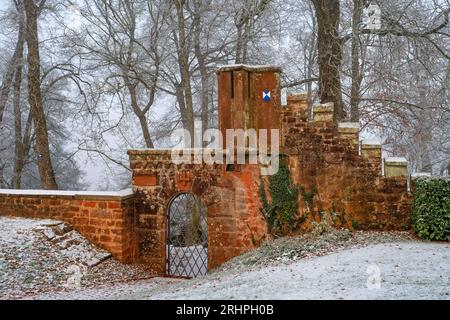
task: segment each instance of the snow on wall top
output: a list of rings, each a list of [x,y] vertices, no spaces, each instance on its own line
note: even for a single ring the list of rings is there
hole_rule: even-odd
[[[282,72],[282,67],[278,65],[254,65],[238,64],[234,64],[232,65],[225,65],[220,67],[217,71],[217,73],[234,71],[242,70],[250,72]]]
[[[382,145],[382,143],[381,139],[366,139],[362,141],[362,144],[365,145]]]
[[[413,173],[412,176],[414,178],[428,177],[432,177],[432,174],[430,173],[423,172],[419,172],[417,173]]]
[[[360,124],[357,122],[342,122],[340,123],[339,124],[339,128],[347,128],[360,129]]]
[[[114,197],[121,198],[130,196],[134,195],[132,189],[127,189],[120,191],[114,192],[92,191],[66,191],[44,190],[22,190],[4,189],[0,189],[0,194],[7,195],[40,196],[81,196],[104,197]]]
[[[391,163],[397,162],[404,163],[408,163],[408,160],[406,158],[402,157],[389,157],[385,159],[385,162],[393,162]]]

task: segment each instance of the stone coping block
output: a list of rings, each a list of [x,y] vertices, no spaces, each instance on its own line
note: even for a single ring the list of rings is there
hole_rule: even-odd
[[[339,128],[347,128],[360,129],[360,123],[358,122],[342,122],[340,123],[339,124]]]
[[[188,148],[184,149],[138,149],[128,150],[128,154],[132,159],[142,157],[149,158],[153,158],[161,160],[170,161],[172,160],[172,155],[175,151],[178,156],[187,156],[194,157],[197,155],[202,155],[206,153],[210,155],[216,156],[217,149]],[[224,157],[228,154],[227,150],[222,150],[222,156]]]
[[[360,130],[360,125],[361,124],[357,123],[348,122],[338,123],[338,129],[339,133],[346,134],[359,134]]]
[[[287,95],[287,101],[290,102],[300,102],[307,101],[308,99],[308,94],[304,92],[300,93],[292,93],[288,92]]]
[[[361,145],[362,157],[365,159],[371,160],[373,159],[377,161],[378,163],[378,160],[381,167],[382,146],[381,141],[376,139],[373,140],[363,140]]]
[[[226,65],[219,67],[219,68],[216,73],[219,74],[223,72],[240,71],[255,72],[253,73],[264,72],[274,72],[281,73],[282,71],[282,67],[278,65],[254,65],[238,64],[235,64],[231,65]]]
[[[389,157],[385,159],[385,163],[389,163],[388,164],[401,166],[406,165],[408,164],[408,160],[406,158],[402,157]]]
[[[382,144],[381,140],[377,139],[367,139],[362,141],[362,149],[382,149]]]
[[[133,189],[126,189],[121,191],[113,192],[82,191],[68,191],[46,190],[22,190],[4,189],[0,189],[0,195],[11,196],[18,196],[47,197],[66,197],[78,199],[98,199],[103,200],[107,199],[116,200],[121,200],[130,198],[134,196]]]
[[[213,155],[216,155],[217,149],[213,149],[207,148],[204,149],[200,148],[194,149],[196,148],[186,149],[138,149],[128,150],[128,155],[133,156],[140,156],[144,155],[153,156],[166,156],[171,157],[174,151],[178,151],[178,155],[182,156],[183,155],[196,155],[205,153]],[[240,148],[236,147],[234,150],[234,153],[242,152],[247,155],[252,154],[260,154],[259,149],[249,148]],[[231,150],[227,149],[224,149],[218,152],[224,156],[227,156],[231,154]],[[267,154],[276,154],[278,153],[273,153],[268,150]]]
[[[325,104],[317,104],[313,106],[313,109],[314,113],[334,113],[334,103],[327,103]]]
[[[313,122],[333,122],[334,120],[334,103],[327,103],[325,104],[317,104],[313,106]]]
[[[408,162],[406,158],[400,157],[391,157],[385,159],[385,173],[386,177],[397,177],[408,176]]]

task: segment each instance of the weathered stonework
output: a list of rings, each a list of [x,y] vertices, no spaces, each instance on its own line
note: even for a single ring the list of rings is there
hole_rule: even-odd
[[[266,235],[267,229],[264,219],[260,212],[261,205],[257,194],[260,170],[258,165],[246,165],[233,172],[227,172],[227,165],[191,164],[175,164],[171,159],[171,150],[130,150],[129,154],[131,167],[133,171],[133,182],[136,199],[136,208],[135,212],[137,244],[137,261],[151,265],[156,272],[165,273],[166,266],[167,220],[167,211],[170,201],[180,193],[189,192],[200,198],[207,209],[209,242],[208,247],[209,268],[214,268],[228,260],[259,245]],[[137,185],[135,181],[141,181],[143,176],[155,175],[158,184],[154,186],[147,186]]]
[[[1,191],[0,196],[0,216],[11,216],[40,219],[54,219],[69,223],[79,232],[95,244],[112,253],[115,258],[124,263],[130,263],[134,261],[134,196],[130,194],[122,196],[83,195],[68,195],[63,192],[55,192],[49,195],[22,193]]]
[[[293,98],[288,97],[288,104],[283,114],[284,146],[285,151],[290,157],[290,166],[294,181],[297,185],[302,186],[307,190],[318,189],[314,201],[316,211],[331,211],[340,213],[340,223],[348,228],[369,229],[401,229],[410,227],[410,217],[412,201],[412,195],[407,191],[406,162],[386,162],[386,177],[382,177],[382,145],[375,141],[367,141],[362,143],[361,157],[359,153],[359,128],[355,125],[334,123],[332,108],[328,105],[314,108],[315,112],[319,111],[319,115],[314,115],[314,122],[309,122],[307,118],[307,100],[305,95],[302,100],[297,97]]]
[[[407,177],[408,175],[408,162],[406,158],[386,158],[384,164],[385,162],[385,173],[386,177]]]
[[[146,263],[160,274],[166,274],[168,209],[172,200],[182,193],[192,193],[202,201],[207,210],[208,240],[208,264],[210,269],[218,266],[230,259],[256,247],[266,238],[268,231],[266,223],[261,211],[262,205],[259,193],[261,179],[261,166],[246,164],[207,164],[202,162],[195,164],[180,164],[172,160],[172,150],[130,150],[128,154],[133,175],[133,193],[115,196],[59,193],[45,195],[41,193],[34,194],[0,192],[0,215],[58,219],[72,224],[78,231],[96,244],[109,251],[122,262]],[[407,189],[407,162],[403,159],[395,158],[385,160],[385,176],[382,176],[382,145],[376,141],[365,141],[360,145],[360,129],[357,123],[334,123],[334,108],[332,104],[314,106],[311,122],[309,119],[306,94],[288,95],[286,108],[281,108],[280,68],[272,66],[259,67],[239,65],[222,68],[218,71],[219,85],[219,127],[225,138],[227,129],[267,129],[280,129],[281,154],[288,159],[293,182],[308,192],[318,190],[314,197],[314,213],[332,211],[339,214],[339,224],[345,227],[363,229],[403,229],[410,225],[412,195]],[[184,150],[193,161],[200,150]],[[310,210],[300,195],[299,204],[302,211]],[[219,156],[226,158],[230,153],[223,150]]]

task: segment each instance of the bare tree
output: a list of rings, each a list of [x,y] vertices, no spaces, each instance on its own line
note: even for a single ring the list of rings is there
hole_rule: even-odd
[[[240,3],[235,14],[234,21],[237,30],[236,43],[236,49],[235,58],[237,64],[248,63],[249,54],[248,49],[249,43],[252,39],[254,30],[255,20],[261,19],[263,14],[270,4],[271,0],[252,0],[250,1],[245,1]]]
[[[342,97],[341,80],[340,76],[342,60],[342,40],[339,31],[341,10],[340,9],[340,0],[311,0],[314,4],[318,26],[318,54],[319,76],[319,96],[322,103],[334,102],[335,108],[335,117],[338,121],[344,117],[344,106]]]
[[[103,77],[104,81],[103,93],[107,94],[112,93],[118,97],[120,101],[129,101],[129,105],[139,121],[146,148],[155,148],[149,126],[149,114],[155,101],[160,73],[160,67],[165,58],[162,49],[164,38],[163,22],[167,14],[164,1],[138,1],[132,2],[97,0],[94,1],[85,1],[84,6],[81,11],[83,18],[87,21],[86,30],[82,32],[75,31],[71,32],[70,45],[78,56],[82,58],[86,72],[98,72],[99,77]],[[145,31],[138,25],[146,13],[148,17]]]
[[[353,3],[352,32],[353,35],[351,45],[351,65],[352,83],[350,97],[350,117],[352,122],[359,122],[360,117],[359,114],[359,101],[360,97],[361,83],[363,79],[363,71],[364,67],[361,66],[361,50],[363,50],[363,46],[361,46],[361,41],[359,31],[362,27],[362,19],[365,0],[354,0]]]
[[[56,181],[51,158],[48,135],[47,123],[41,96],[40,57],[38,35],[38,28],[37,21],[39,12],[45,3],[45,0],[42,0],[39,5],[36,5],[33,0],[24,0],[24,7],[26,15],[26,38],[28,49],[28,98],[35,125],[36,139],[35,147],[39,162],[38,163],[42,187],[46,189],[59,189]]]
[[[29,151],[30,143],[30,134],[32,123],[32,117],[30,112],[26,126],[25,133],[25,142],[22,133],[22,121],[21,98],[23,74],[23,62],[25,38],[25,17],[23,1],[19,0],[15,2],[19,18],[18,45],[16,49],[17,55],[17,63],[15,71],[14,88],[14,96],[13,101],[15,129],[14,128],[15,136],[15,146],[14,169],[12,184],[13,188],[17,189],[21,189],[21,178],[25,163],[25,158]]]
[[[187,5],[187,0],[173,0],[176,9],[177,29],[174,29],[173,36],[176,42],[177,54],[178,63],[181,77],[181,86],[176,89],[178,89],[177,94],[181,103],[181,96],[185,102],[180,104],[180,109],[184,127],[191,134],[191,145],[194,146],[195,126],[195,116],[193,104],[193,97],[190,72],[190,59],[189,55],[191,51],[189,46],[190,40],[186,31],[187,25],[186,27],[185,9]]]

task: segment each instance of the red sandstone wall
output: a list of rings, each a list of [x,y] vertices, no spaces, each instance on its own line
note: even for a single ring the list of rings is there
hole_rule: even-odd
[[[189,192],[198,196],[203,202],[207,209],[208,227],[208,244],[209,268],[214,268],[231,259],[259,245],[267,233],[266,223],[260,212],[260,208],[258,192],[259,174],[259,165],[235,166],[234,172],[226,172],[227,165],[185,164],[176,164],[171,161],[171,151],[157,150],[138,150],[129,152],[131,169],[133,169],[133,184],[136,194],[136,229],[138,250],[136,259],[152,266],[157,272],[166,273],[167,211],[171,199],[183,192]]]
[[[359,157],[358,134],[345,135],[340,132],[337,125],[332,121],[321,121],[309,122],[307,114],[307,101],[304,95],[288,97],[288,105],[283,114],[284,150],[290,157],[290,166],[293,178],[296,184],[305,187],[308,192],[315,186],[318,190],[315,200],[315,210],[340,212],[341,223],[351,228],[356,227],[362,229],[402,229],[409,228],[412,202],[412,195],[407,190],[407,177],[383,177],[381,167],[382,163],[381,154],[377,152]]]
[[[244,165],[242,166],[236,166],[237,170],[233,172],[227,172],[224,167],[221,178],[218,180],[217,187],[221,195],[219,204],[216,209],[207,216],[211,220],[210,227],[210,241],[212,245],[210,266],[214,268],[229,260],[261,245],[262,241],[266,238],[268,232],[267,225],[261,211],[262,206],[258,191],[260,178],[260,169],[258,165]]]
[[[10,216],[41,219],[54,219],[69,223],[80,233],[95,244],[104,249],[112,253],[115,258],[124,263],[129,263],[133,262],[134,252],[134,236],[133,232],[134,228],[134,196],[115,197],[93,196],[76,196],[58,195],[56,191],[54,195],[35,195],[5,194],[0,193],[0,216]]]

